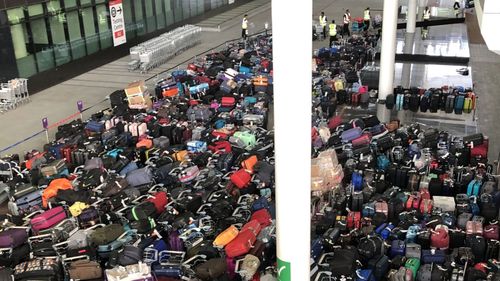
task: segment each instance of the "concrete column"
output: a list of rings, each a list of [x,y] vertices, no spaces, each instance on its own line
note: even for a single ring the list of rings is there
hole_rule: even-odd
[[[383,15],[382,40],[380,65],[379,88],[379,100],[384,101],[386,100],[387,95],[393,93],[394,87],[393,87],[395,63],[396,43],[397,20],[398,14],[398,0],[385,0],[383,7],[384,12]],[[386,109],[385,104],[378,104],[377,109],[377,116],[381,122],[386,122],[390,121],[390,111]]]
[[[27,56],[28,55],[25,42],[23,26],[22,24],[17,24],[10,27],[11,31],[11,35],[14,47],[14,50],[16,59],[22,58]]]
[[[416,24],[417,6],[417,0],[408,0],[407,22],[406,28],[406,32],[409,33],[415,33]]]
[[[411,73],[412,63],[404,63],[402,67],[401,80],[401,86],[405,88],[411,88]],[[413,47],[414,43],[415,33],[406,32],[405,37],[405,43],[403,49],[403,53],[408,54],[413,54]],[[397,116],[401,123],[405,124],[413,121],[414,113],[408,110],[401,110],[403,111],[398,111]]]
[[[312,34],[311,26],[312,0],[300,0],[291,5],[289,1],[272,1],[273,35],[273,55],[274,77],[273,81],[275,94],[274,101],[276,184],[277,259],[278,281],[302,281],[310,279],[310,204],[311,192],[310,187],[311,165],[311,139],[309,134],[311,127],[311,60],[312,40],[305,40],[299,44],[290,44],[290,38],[311,38]],[[294,54],[293,67],[290,67],[290,54]],[[293,130],[290,129],[290,118],[293,118]],[[292,99],[287,93],[297,93]],[[283,11],[287,11],[287,16],[283,17]],[[293,83],[290,83],[290,77],[293,77]]]

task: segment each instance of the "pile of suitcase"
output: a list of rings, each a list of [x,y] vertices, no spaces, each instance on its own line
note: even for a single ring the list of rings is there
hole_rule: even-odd
[[[476,95],[472,89],[467,89],[463,87],[452,87],[444,86],[438,89],[434,88],[429,89],[415,88],[405,89],[402,87],[395,88],[394,93],[387,96],[385,103],[387,109],[394,109],[399,111],[404,110],[409,110],[415,112],[427,112],[436,113],[439,111],[443,111],[446,113],[451,113],[460,114],[464,113],[468,114],[474,111],[476,106]]]
[[[312,207],[311,280],[420,280],[500,280],[498,211],[500,204],[500,192],[498,188],[498,167],[488,163],[488,138],[480,133],[466,136],[457,136],[420,124],[407,124],[403,126],[396,119],[384,125],[374,116],[345,121],[337,114],[327,119],[318,118],[313,125],[312,136]]]
[[[408,89],[399,86],[394,89],[394,93],[388,95],[385,101],[385,105],[387,109],[400,111],[407,110],[414,112],[428,112],[433,113],[442,112],[450,114],[453,113],[460,115],[474,112],[476,108],[476,102],[477,96],[471,88],[443,86],[440,88],[432,88],[428,89],[412,87]],[[359,83],[356,71],[348,72],[347,73],[339,71],[333,73],[328,70],[325,70],[313,76],[313,108],[325,114],[328,118],[334,114],[338,105],[346,105],[354,107],[368,108],[369,105],[377,102],[378,92],[368,85]]]
[[[267,129],[267,108],[272,95],[271,37],[261,36],[251,39],[246,48],[237,42],[216,53],[212,53],[188,66],[187,70],[175,71],[157,82],[150,106],[142,109],[130,108],[124,89],[110,94],[111,108],[94,114],[86,121],[77,120],[59,127],[55,141],[46,145],[43,151],[31,151],[22,162],[15,155],[2,160],[21,167],[22,173],[0,175],[10,188],[9,214],[3,215],[0,236],[0,280],[57,280],[260,280],[276,280],[275,264],[274,165],[273,131]]]

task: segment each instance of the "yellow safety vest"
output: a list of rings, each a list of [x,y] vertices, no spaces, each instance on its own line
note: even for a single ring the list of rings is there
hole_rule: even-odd
[[[431,13],[430,15],[430,10],[426,11],[424,10],[423,20],[424,19],[428,19],[426,20],[430,19]]]
[[[242,29],[247,29],[248,27],[248,22],[246,18],[244,18],[242,22]]]
[[[326,16],[319,16],[319,21],[321,26],[326,26]]]
[[[329,24],[329,35],[332,36],[336,36],[337,33],[336,28],[336,24]]]
[[[364,13],[364,20],[370,20],[370,11],[369,10],[365,10]]]

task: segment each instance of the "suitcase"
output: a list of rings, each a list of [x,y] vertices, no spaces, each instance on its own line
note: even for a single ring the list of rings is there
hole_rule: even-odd
[[[253,231],[249,230],[244,230],[242,229],[235,239],[234,239],[225,246],[225,252],[228,257],[235,257],[243,255],[249,252],[256,240],[256,237]]]
[[[67,169],[66,162],[64,159],[59,159],[61,160],[56,160],[42,167],[40,170],[43,176],[48,177],[52,177],[58,175],[68,175],[69,173]]]
[[[47,210],[41,214],[37,215],[30,220],[31,229],[36,233],[40,232],[42,230],[47,229],[57,224],[66,218],[67,216],[66,212],[63,207],[59,206],[52,209]]]
[[[462,114],[464,107],[465,99],[464,95],[457,95],[455,101],[455,106],[454,110],[455,114]]]
[[[430,263],[438,264],[442,264],[446,261],[446,256],[445,251],[441,250],[438,250],[432,249],[430,250],[422,250],[421,260],[423,264],[432,264]]]
[[[24,244],[28,239],[28,233],[26,228],[11,228],[0,232],[0,248],[16,248]]]

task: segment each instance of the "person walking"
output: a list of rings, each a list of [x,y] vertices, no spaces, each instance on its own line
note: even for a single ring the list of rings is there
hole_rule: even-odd
[[[369,29],[370,23],[371,18],[370,9],[368,6],[364,11],[364,18],[363,16],[364,22],[364,31],[367,31]]]
[[[325,14],[323,13],[325,12],[321,12],[321,15],[319,17],[319,23],[323,30],[323,38],[326,39],[326,32],[327,18]]]
[[[243,18],[241,28],[242,26],[242,37],[245,41],[247,39],[248,33],[248,21],[246,13]]]
[[[458,18],[460,13],[460,0],[455,0],[453,7],[454,9],[456,18]]]
[[[349,9],[346,9],[346,10],[343,17],[343,21],[342,36],[346,36],[350,37],[350,31],[349,27],[351,20],[351,15]]]
[[[430,20],[431,14],[430,8],[427,6],[426,6],[423,12],[423,16],[424,26],[423,28],[425,29],[429,28],[427,26],[427,22]]]
[[[329,37],[330,35],[329,42],[329,48],[332,47],[332,43],[335,41],[337,41],[337,32],[336,28],[335,19],[334,21],[333,19],[331,24],[329,24]]]

